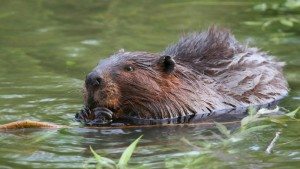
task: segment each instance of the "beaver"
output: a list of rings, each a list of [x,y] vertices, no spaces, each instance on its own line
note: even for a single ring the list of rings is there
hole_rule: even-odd
[[[87,75],[83,89],[85,107],[75,116],[77,120],[88,125],[102,125],[109,124],[115,121],[131,121],[128,123],[149,124],[156,124],[166,120],[168,123],[185,122],[195,117],[201,118],[212,117],[235,112],[245,112],[250,106],[257,107],[268,107],[275,104],[288,94],[288,86],[282,72],[283,63],[276,60],[265,52],[253,47],[249,47],[237,41],[228,29],[213,26],[203,32],[190,33],[183,37],[176,43],[169,46],[161,53],[154,53],[138,51],[132,52],[121,50],[106,59],[100,61],[98,65]]]

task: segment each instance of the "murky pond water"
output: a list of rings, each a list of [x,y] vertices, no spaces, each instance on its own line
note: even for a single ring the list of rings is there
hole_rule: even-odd
[[[83,128],[73,120],[75,114],[82,106],[81,87],[86,74],[95,66],[100,58],[105,58],[119,49],[160,52],[169,44],[177,40],[180,34],[203,29],[212,24],[216,24],[230,28],[240,41],[246,41],[276,56],[287,64],[284,71],[288,79],[291,90],[289,96],[280,104],[287,109],[292,110],[299,106],[300,94],[300,27],[298,22],[292,26],[273,24],[264,29],[255,23],[272,17],[278,14],[273,12],[264,13],[253,10],[253,6],[261,1],[126,1],[121,0],[109,1],[15,1],[3,0],[0,7],[0,124],[18,120],[30,119],[72,126],[72,128],[55,130],[20,130],[0,133],[0,168],[75,168],[92,167],[86,163],[92,156],[88,146],[93,147],[99,154],[117,160],[126,147],[135,139],[142,135],[142,139],[132,158],[131,164],[149,168],[162,168],[166,167],[183,168],[179,163],[189,163],[190,157],[200,156],[200,168],[296,168],[300,167],[299,121],[288,121],[283,125],[275,125],[251,134],[243,140],[236,140],[227,145],[211,144],[221,135],[214,125],[205,125],[192,126],[183,125],[164,127],[140,127],[124,129],[120,128],[110,129],[93,129]],[[282,131],[278,146],[271,155],[266,155],[264,151],[274,136],[275,131]],[[211,146],[203,151],[193,145],[200,145],[204,143]]]

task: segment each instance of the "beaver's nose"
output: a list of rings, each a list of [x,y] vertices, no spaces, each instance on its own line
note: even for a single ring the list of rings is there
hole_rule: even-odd
[[[93,71],[94,72],[89,73],[86,77],[86,78],[85,82],[87,86],[92,86],[96,87],[101,85],[103,82],[103,81],[99,74],[98,73]]]

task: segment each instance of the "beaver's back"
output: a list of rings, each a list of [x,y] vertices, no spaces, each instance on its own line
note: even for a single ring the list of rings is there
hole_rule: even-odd
[[[168,47],[162,54],[174,56],[175,61],[187,67],[198,74],[200,82],[204,77],[211,81],[208,88],[213,89],[220,98],[210,95],[205,96],[211,103],[213,111],[217,111],[221,109],[240,108],[245,108],[252,106],[267,105],[281,99],[288,94],[288,90],[287,83],[283,75],[282,70],[283,63],[278,62],[266,53],[262,52],[255,48],[249,48],[237,42],[233,36],[226,30],[221,30],[213,27],[206,32],[191,34],[181,39],[178,43]],[[215,99],[208,98],[210,97],[215,97]]]

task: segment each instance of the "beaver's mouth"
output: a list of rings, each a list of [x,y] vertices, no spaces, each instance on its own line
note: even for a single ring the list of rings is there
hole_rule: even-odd
[[[95,109],[96,108],[106,108],[114,112],[115,111],[117,110],[117,106],[113,104],[110,104],[110,102],[105,100],[100,101],[102,102],[97,101],[92,98],[89,98],[86,105],[84,106],[87,108],[91,110]]]
[[[114,96],[112,98],[112,95],[107,95],[103,94],[104,91],[97,89],[99,90],[92,91],[94,90],[90,91],[85,90],[84,97],[85,101],[85,105],[83,109],[78,113],[76,113],[75,118],[76,120],[85,124],[85,125],[92,126],[99,126],[108,125],[113,122],[114,114],[117,110],[117,101]]]
[[[86,103],[85,107],[91,110],[95,109],[96,108],[103,107],[101,108],[106,108],[112,111],[116,111],[118,108],[118,99],[117,101],[116,96],[111,95],[107,95],[108,92],[101,91],[98,91],[94,92],[90,92],[87,97],[86,99],[87,99],[85,103]]]

